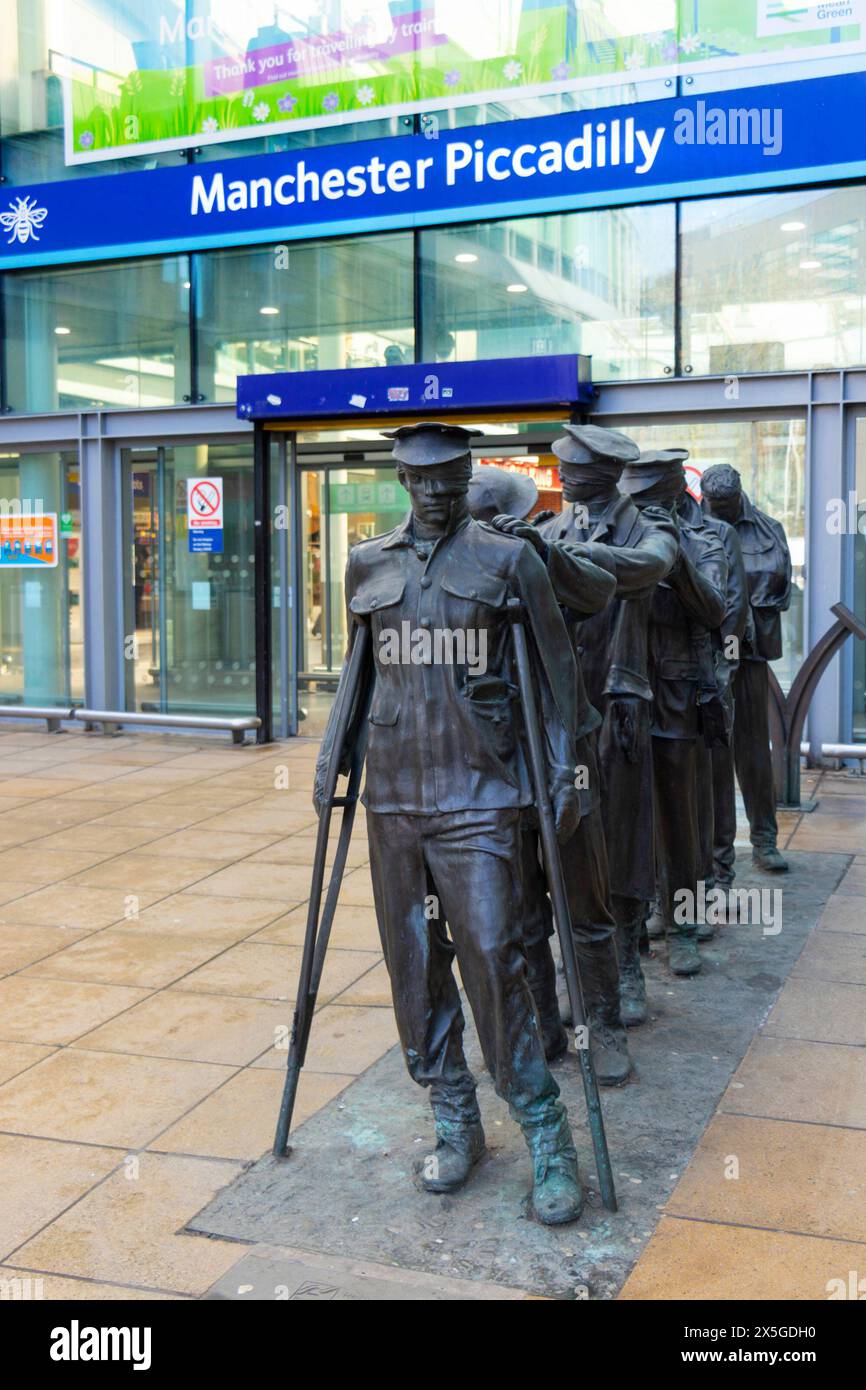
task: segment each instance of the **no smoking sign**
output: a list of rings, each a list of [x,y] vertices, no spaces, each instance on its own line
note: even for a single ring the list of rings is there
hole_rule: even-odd
[[[189,537],[189,551],[195,553],[221,553],[223,549],[223,478],[188,478],[186,482],[187,492],[187,514]]]

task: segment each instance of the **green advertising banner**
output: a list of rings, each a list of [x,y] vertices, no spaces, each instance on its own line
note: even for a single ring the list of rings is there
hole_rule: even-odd
[[[66,162],[80,163],[404,115],[600,86],[611,87],[674,74],[758,67],[787,59],[860,53],[866,0],[800,5],[779,0],[471,0],[296,0],[290,7],[250,0],[224,0],[176,5],[164,0],[140,0],[135,6],[79,0],[63,7]]]

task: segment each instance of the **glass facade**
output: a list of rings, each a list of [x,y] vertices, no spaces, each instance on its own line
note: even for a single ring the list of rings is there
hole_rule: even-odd
[[[0,454],[0,662],[0,704],[59,706],[83,703],[84,690],[82,578],[83,566],[80,484],[77,457],[72,453]],[[50,560],[49,550],[57,543],[56,563],[24,564],[43,518],[49,525],[49,542],[42,553]]]
[[[466,360],[561,353],[591,353],[595,380],[653,377],[674,371],[674,207],[670,204],[525,218],[421,232],[420,237],[423,340],[421,356],[424,361]]]
[[[826,187],[508,217],[449,226],[323,237],[0,273],[0,416],[111,410],[142,411],[233,402],[238,374],[578,353],[591,355],[593,380],[605,386],[691,377],[822,371],[866,366],[866,182]],[[303,31],[330,34],[345,16],[340,4],[303,5],[297,15],[256,0],[241,5],[81,0],[0,0],[0,171],[3,187],[218,160],[502,122],[618,103],[628,107],[672,94],[661,80],[604,87],[605,45],[590,46],[601,75],[595,89],[513,96],[437,112],[278,132],[208,144],[83,164],[66,162],[62,83],[92,88],[96,112],[102,95],[135,90],[214,55],[271,48]],[[123,663],[127,708],[251,713],[255,697],[251,442],[191,443],[163,434],[146,447],[123,447],[123,591],[132,655]],[[390,527],[405,507],[391,474],[352,431],[327,435],[327,461],[309,462],[326,437],[313,431],[296,476],[271,452],[273,490],[298,510],[274,542],[274,694],[283,716],[298,700],[314,733],[328,704],[345,642],[342,579],[347,549],[357,538]],[[25,451],[0,457],[0,498],[14,507],[39,487],[45,508],[61,518],[57,567],[34,576],[14,567],[0,574],[0,699],[30,703],[83,700],[82,536],[76,453]],[[806,650],[806,414],[779,404],[772,380],[753,411],[734,409],[723,419],[680,413],[670,425],[623,422],[643,445],[685,442],[698,471],[713,461],[735,462],[754,500],[785,522],[794,559],[795,587],[778,675],[786,688]],[[225,548],[223,554],[190,554],[183,501],[186,478],[217,474],[225,479]],[[485,426],[545,462],[550,441],[519,420]],[[866,739],[866,647],[854,642],[854,729]],[[866,617],[866,548],[856,532],[847,601]],[[691,94],[742,82],[742,68],[695,78]],[[623,6],[601,0],[578,17],[632,23]],[[773,82],[817,75],[824,67],[792,64],[763,72]],[[857,428],[856,492],[866,497],[866,424]],[[447,20],[475,42],[481,11],[459,15],[454,7]],[[504,29],[483,37],[482,47],[504,42]]]
[[[42,271],[25,271],[3,277],[5,332],[4,401],[7,410],[29,413],[102,407],[150,407],[174,404],[190,397],[189,284],[188,257],[174,256]]]
[[[391,235],[216,251],[197,257],[200,288],[198,296],[199,394],[208,400],[233,401],[236,379],[240,374],[381,365],[414,359],[413,288],[413,237],[408,231]]]
[[[98,407],[143,408],[193,401],[232,401],[238,374],[579,352],[591,355],[597,383],[659,378],[676,374],[721,375],[850,367],[866,363],[866,184],[840,188],[686,202],[677,211],[674,203],[527,217],[442,228],[257,246],[0,275],[3,329],[0,400],[5,411],[27,413]]]
[[[816,189],[683,203],[681,225],[683,356],[684,369],[701,375],[849,367],[866,362],[866,191],[863,184],[835,189]]]
[[[672,425],[634,425],[627,423],[622,426],[643,449],[670,447],[674,443],[690,450],[686,468],[695,479],[710,465],[722,463],[734,465],[741,475],[743,488],[754,503],[785,525],[792,560],[793,578],[791,605],[783,617],[783,657],[773,665],[783,691],[788,689],[805,655],[805,617],[804,598],[806,571],[805,515],[805,468],[806,436],[805,419],[739,418],[720,421],[684,420]]]

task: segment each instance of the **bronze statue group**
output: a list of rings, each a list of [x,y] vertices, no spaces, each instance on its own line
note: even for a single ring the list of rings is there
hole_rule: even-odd
[[[639,945],[644,930],[666,939],[668,968],[686,977],[701,969],[698,886],[727,888],[734,880],[735,768],[749,818],[754,864],[771,874],[788,868],[778,849],[767,712],[767,662],[781,655],[781,614],[790,600],[791,566],[784,530],[747,498],[735,468],[717,464],[703,472],[701,504],[686,491],[683,448],[642,452],[624,433],[591,425],[567,425],[556,443],[564,510],[526,520],[538,497],[531,480],[495,467],[471,468],[471,429],[430,422],[393,430],[395,463],[412,508],[395,530],[360,543],[349,554],[345,584],[351,644],[360,624],[370,631],[370,657],[355,699],[349,736],[337,754],[345,771],[360,738],[367,741],[365,802],[374,898],[401,1043],[411,1077],[430,1091],[437,1143],[419,1170],[426,1190],[452,1193],[465,1182],[486,1148],[474,1081],[463,1050],[464,1015],[452,968],[455,955],[490,1077],[525,1136],[533,1167],[532,1207],[546,1225],[573,1221],[581,1212],[581,1190],[572,1135],[551,1065],[568,1047],[557,997],[551,915],[515,672],[508,602],[520,601],[530,647],[552,805],[589,1026],[588,1043],[599,1084],[620,1085],[633,1073],[626,1030],[648,1019]],[[333,718],[322,743],[317,774],[317,806],[334,749]],[[468,632],[482,661],[461,659],[452,639]],[[394,633],[410,636],[395,661]]]

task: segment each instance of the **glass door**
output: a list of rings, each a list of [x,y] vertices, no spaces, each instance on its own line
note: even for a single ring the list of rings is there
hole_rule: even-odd
[[[126,697],[128,709],[177,713],[246,714],[255,713],[255,640],[253,470],[252,448],[244,444],[185,444],[124,451],[126,594]]]
[[[81,510],[78,462],[74,452],[0,454],[0,703],[60,707],[84,702],[84,664],[83,660]]]
[[[316,736],[323,731],[344,657],[347,638],[344,579],[349,550],[361,540],[391,530],[408,511],[407,495],[396,478],[393,465],[378,467],[346,460],[301,469],[299,484],[300,537],[299,557],[301,602],[299,608],[299,637],[300,667],[298,675],[299,734]]]

